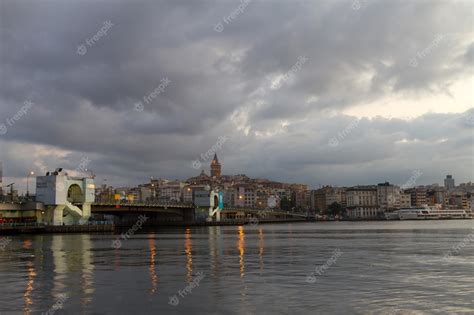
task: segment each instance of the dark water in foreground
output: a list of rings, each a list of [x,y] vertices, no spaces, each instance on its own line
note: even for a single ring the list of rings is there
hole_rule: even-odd
[[[411,222],[404,221],[359,223],[345,222],[283,224],[235,227],[205,227],[186,229],[164,229],[138,234],[123,242],[120,249],[112,248],[115,235],[32,235],[16,236],[1,240],[0,255],[0,314],[40,314],[48,311],[52,314],[346,314],[474,314],[474,221],[447,221]],[[451,252],[452,257],[443,257]]]

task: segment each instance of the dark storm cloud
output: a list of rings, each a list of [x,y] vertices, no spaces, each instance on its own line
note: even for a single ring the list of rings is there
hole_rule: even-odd
[[[219,153],[227,173],[244,173],[283,180],[338,184],[377,181],[385,178],[402,181],[415,168],[426,169],[425,181],[438,181],[444,173],[457,171],[468,181],[472,149],[472,124],[463,122],[467,114],[428,114],[411,121],[396,119],[362,119],[335,148],[327,143],[356,118],[342,115],[340,110],[385,98],[395,93],[401,96],[445,92],[454,80],[469,79],[472,74],[472,3],[465,1],[367,1],[356,11],[350,1],[252,1],[228,24],[223,22],[241,3],[237,1],[67,1],[1,1],[0,124],[17,113],[27,99],[35,105],[0,137],[1,157],[10,177],[21,177],[26,169],[62,166],[73,170],[84,156],[91,158],[91,167],[102,177],[123,184],[141,182],[151,175],[183,178],[199,173],[191,166],[191,161],[207,150],[223,135],[230,139]],[[159,95],[149,98],[165,77],[171,82]],[[86,41],[92,39],[109,20],[111,27],[89,46]],[[291,69],[301,56],[308,59],[296,72]],[[135,103],[142,101],[143,111],[135,111]],[[223,26],[221,33],[213,29],[219,21]],[[436,44],[432,43],[440,33],[444,38]],[[83,55],[77,48],[84,44],[87,50]],[[409,66],[413,57],[417,62],[417,67]]]

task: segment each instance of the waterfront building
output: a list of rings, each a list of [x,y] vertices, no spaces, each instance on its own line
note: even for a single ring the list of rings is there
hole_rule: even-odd
[[[311,208],[320,212],[321,213],[326,213],[327,211],[326,193],[332,187],[328,186],[315,190],[312,190],[311,193],[311,201],[310,199],[311,204]]]
[[[254,186],[250,184],[242,184],[236,186],[234,192],[234,205],[240,207],[245,207],[254,208],[256,204],[256,190]]]
[[[444,178],[444,183],[445,187],[448,191],[451,190],[455,188],[455,181],[452,175],[447,175],[445,179]]]
[[[210,207],[210,190],[204,190],[206,189],[200,190],[196,189],[193,193],[193,203],[198,207],[202,207],[206,208]]]
[[[182,199],[182,189],[185,185],[186,184],[179,182],[181,181],[172,181],[164,180],[166,181],[160,183],[158,187],[158,201],[161,202],[167,203],[168,202],[180,202]]]
[[[427,188],[426,201],[428,205],[433,206],[439,204],[444,204],[445,202],[446,194],[447,196],[446,188],[432,185],[430,188]]]
[[[232,207],[234,206],[234,202],[235,196],[234,197],[235,191],[233,185],[229,184],[225,184],[223,189],[224,197],[224,207]]]
[[[104,184],[95,188],[95,198],[96,202],[101,203],[113,203],[114,201],[115,190],[112,186],[108,186]]]
[[[427,200],[426,198],[427,194],[427,190],[424,186],[420,186],[416,187],[405,190],[405,192],[410,194],[411,198],[411,206],[414,207],[421,207],[427,204]]]
[[[211,162],[210,167],[211,173],[211,177],[215,178],[219,178],[221,175],[221,164],[220,164],[216,154],[215,154],[213,159]]]
[[[152,201],[153,193],[152,188],[148,185],[139,185],[139,201],[140,203],[144,203]]]
[[[326,186],[317,190],[312,190],[310,198],[310,205],[311,209],[317,210],[322,213],[326,213],[328,209],[328,206],[336,202],[340,204],[344,209],[347,205],[346,196],[346,188]]]
[[[132,189],[133,188],[127,187],[119,187],[114,189],[114,200],[117,201],[129,201],[133,202],[136,197],[137,196],[133,194]]]
[[[465,193],[461,191],[455,191],[457,192],[452,192],[446,197],[445,202],[445,206],[449,208],[456,208],[469,209],[471,208],[470,199],[471,195],[467,193]]]
[[[187,203],[192,203],[193,201],[193,189],[191,185],[185,185],[182,190],[182,202]]]
[[[347,206],[347,212],[349,217],[353,219],[376,219],[379,215],[377,200],[377,186],[371,186],[359,186],[351,187],[346,190]]]
[[[391,185],[388,181],[377,185],[377,201],[381,212],[389,211],[400,208],[400,186]]]
[[[2,161],[0,161],[0,201],[2,201],[4,196],[3,191],[3,168]]]
[[[401,208],[410,208],[411,206],[411,194],[402,192],[400,193],[399,206]]]
[[[309,209],[310,205],[310,191],[308,190],[294,190],[292,196],[295,201],[295,207],[301,209]]]
[[[193,185],[211,185],[212,183],[212,181],[210,177],[206,174],[204,170],[202,170],[200,174],[197,176],[196,177],[192,177],[186,180],[187,183]]]
[[[474,183],[470,182],[466,183],[461,183],[459,186],[455,187],[456,191],[462,191],[466,193],[474,194]]]

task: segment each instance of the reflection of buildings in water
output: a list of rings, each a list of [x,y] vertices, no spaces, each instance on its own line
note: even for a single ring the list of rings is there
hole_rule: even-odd
[[[294,243],[293,230],[293,226],[290,222],[288,229],[289,237],[288,236],[289,248],[289,255],[290,253],[289,265],[292,266],[293,264],[293,253]]]
[[[90,236],[85,234],[81,235],[61,235],[53,235],[51,249],[53,253],[54,269],[54,286],[52,291],[54,300],[57,300],[69,292],[71,287],[75,288],[79,282],[82,289],[82,305],[87,305],[91,303],[94,291],[93,275],[94,269],[92,258],[92,248]],[[80,274],[80,279],[77,279],[77,274]]]
[[[264,235],[262,227],[261,229],[260,227],[258,231],[259,235],[259,260],[260,274],[262,274],[264,267],[264,262],[263,258],[264,254]]]
[[[219,269],[220,265],[219,258],[220,253],[219,253],[222,247],[221,244],[221,227],[219,226],[210,226],[209,228],[208,226],[209,246],[211,262],[211,269],[213,278],[217,279],[219,274]]]
[[[54,295],[61,294],[65,293],[67,289],[65,281],[67,273],[66,260],[66,254],[63,249],[65,248],[64,241],[64,235],[52,235],[52,239],[51,248],[53,256],[53,262],[54,270],[53,279],[54,287],[52,291]]]
[[[239,234],[238,246],[239,254],[240,275],[240,276],[242,279],[245,275],[245,264],[244,260],[245,248],[245,242],[244,238],[245,238],[244,230],[243,226],[239,226],[238,230]]]
[[[92,303],[93,295],[95,291],[94,282],[94,268],[93,261],[92,244],[90,239],[90,235],[82,235],[82,239],[81,244],[83,245],[82,250],[82,285],[84,296],[82,301],[84,306]]]
[[[37,276],[34,265],[34,262],[30,261],[29,261],[27,265],[28,279],[27,285],[23,296],[24,300],[24,308],[23,313],[26,314],[30,314],[31,312],[31,308],[33,304],[33,301],[31,297],[34,287],[33,288],[35,276],[36,277]]]
[[[248,291],[247,285],[244,279],[245,273],[245,262],[244,258],[245,252],[245,235],[243,226],[238,226],[238,239],[237,248],[239,252],[240,277],[242,281],[242,285],[240,293],[240,313],[246,314],[249,313],[249,302],[247,298],[247,289]]]
[[[188,227],[185,232],[185,250],[187,262],[186,263],[187,275],[187,279],[188,283],[191,283],[193,279],[193,269],[192,252],[192,248],[191,231]]]
[[[116,271],[120,270],[120,264],[121,254],[120,256],[121,251],[120,247],[115,247],[114,254],[114,264],[113,262],[114,267],[114,271]]]
[[[151,284],[150,294],[152,295],[153,294],[157,292],[158,277],[155,269],[156,261],[157,250],[155,244],[154,234],[150,234],[148,242],[149,243],[150,255],[150,264],[149,268]]]

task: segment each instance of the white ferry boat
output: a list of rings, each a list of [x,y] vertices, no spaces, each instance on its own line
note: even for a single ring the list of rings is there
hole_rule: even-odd
[[[393,220],[395,213],[398,214],[398,220],[426,220],[449,219],[472,219],[472,213],[462,209],[434,209],[427,207],[425,208],[413,208],[401,209],[392,213],[391,219]],[[388,220],[389,218],[386,216]]]

